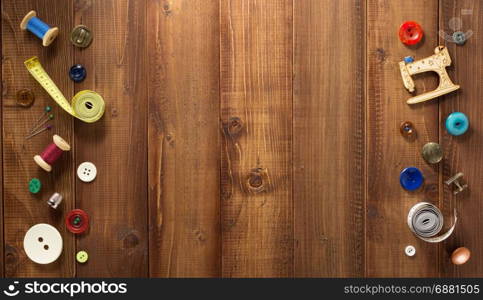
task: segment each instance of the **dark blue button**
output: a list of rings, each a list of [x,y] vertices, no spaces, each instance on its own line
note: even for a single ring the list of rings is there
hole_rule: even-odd
[[[72,66],[69,72],[69,77],[75,82],[80,82],[84,80],[86,76],[86,70],[82,65],[78,64]]]
[[[403,188],[407,190],[412,191],[418,189],[422,184],[424,180],[423,176],[421,172],[418,168],[414,167],[408,167],[403,170],[400,174],[400,183]]]

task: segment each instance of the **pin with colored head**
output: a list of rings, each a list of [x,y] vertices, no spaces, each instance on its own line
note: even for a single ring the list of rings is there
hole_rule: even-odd
[[[53,125],[48,125],[43,128],[33,133],[26,137],[26,139],[29,139],[45,131],[50,130],[53,128]]]
[[[32,133],[37,130],[43,125],[45,124],[49,121],[54,119],[54,115],[53,114],[49,114],[46,119],[45,119],[39,124],[33,128],[30,132],[31,133]]]
[[[50,106],[46,106],[42,115],[37,120],[29,131],[29,133],[31,133],[37,128],[39,123],[45,118],[52,109]]]

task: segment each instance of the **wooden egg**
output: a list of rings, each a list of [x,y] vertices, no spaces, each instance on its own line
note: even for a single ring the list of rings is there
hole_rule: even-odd
[[[465,247],[460,247],[453,251],[453,252],[451,256],[451,260],[453,264],[457,265],[461,265],[466,263],[469,259],[471,254],[469,249]]]

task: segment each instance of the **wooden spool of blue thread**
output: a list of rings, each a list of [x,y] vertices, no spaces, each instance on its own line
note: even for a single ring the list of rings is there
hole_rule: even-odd
[[[56,26],[52,28],[37,17],[35,11],[30,11],[23,19],[20,25],[22,30],[27,30],[31,32],[39,38],[42,39],[43,46],[48,46],[54,41],[58,34],[59,30]]]

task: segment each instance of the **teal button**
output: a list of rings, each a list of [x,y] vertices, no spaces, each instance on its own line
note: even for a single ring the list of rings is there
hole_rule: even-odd
[[[469,122],[468,118],[464,113],[458,112],[452,112],[448,117],[445,124],[447,130],[449,134],[456,136],[462,135],[463,134],[468,130],[469,126]]]

